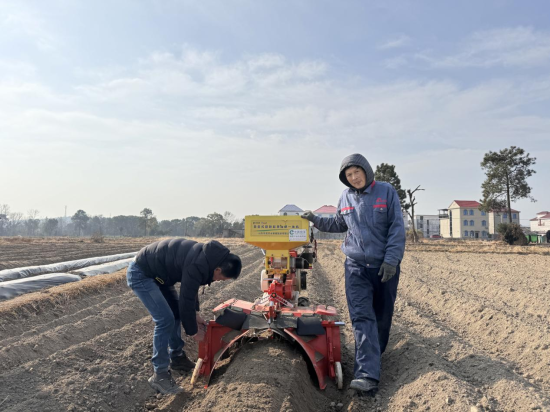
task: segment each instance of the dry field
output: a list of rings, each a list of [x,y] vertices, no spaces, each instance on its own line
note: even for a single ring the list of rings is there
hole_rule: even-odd
[[[105,238],[103,243],[97,243],[88,238],[70,238],[66,237],[48,238],[0,237],[0,270],[29,266],[40,265],[107,255],[137,251],[157,239],[151,238]]]
[[[230,361],[216,372],[208,389],[190,387],[188,374],[176,375],[186,391],[178,396],[157,396],[146,381],[151,372],[150,362],[153,324],[142,305],[125,284],[124,271],[54,288],[46,292],[30,294],[0,304],[0,411],[278,411],[454,411],[511,411],[550,410],[550,302],[549,257],[546,248],[530,247],[513,250],[490,244],[449,244],[431,242],[409,247],[404,260],[390,344],[384,357],[381,390],[375,398],[360,398],[347,389],[339,392],[331,383],[324,392],[317,389],[299,352],[281,342],[260,342],[243,347]],[[343,259],[338,242],[324,241],[319,244],[319,258],[308,286],[311,301],[337,306],[346,325],[342,334],[345,385],[349,384],[353,363],[353,340],[344,296]],[[221,240],[243,259],[243,273],[237,281],[224,285],[216,283],[201,296],[203,315],[208,315],[213,307],[231,297],[252,300],[259,294],[259,273],[263,264],[263,256],[259,250],[236,240]],[[186,351],[196,357],[196,345],[190,340]]]

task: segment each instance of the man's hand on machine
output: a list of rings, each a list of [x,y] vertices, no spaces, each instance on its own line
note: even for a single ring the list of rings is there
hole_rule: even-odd
[[[207,323],[201,316],[197,311],[196,315],[197,329],[198,330],[196,334],[191,336],[196,342],[200,342],[204,340],[207,327]]]
[[[191,337],[198,343],[203,341],[205,337],[206,330],[206,326],[201,324],[198,324],[198,329],[197,334],[189,336]]]
[[[385,262],[384,262],[380,268],[378,275],[378,276],[382,276],[382,278],[381,282],[384,283],[390,280],[396,273],[396,266],[393,266]]]
[[[196,315],[196,319],[197,323],[199,326],[202,325],[206,326],[207,324],[207,323],[201,316],[197,311]]]
[[[206,334],[206,328],[207,324],[206,322],[199,313],[198,311],[196,315],[197,323],[197,331],[198,332],[193,335],[189,335],[189,337],[193,338],[197,343],[203,341]]]
[[[301,218],[307,219],[309,221],[313,221],[315,215],[312,211],[306,210],[301,216]]]

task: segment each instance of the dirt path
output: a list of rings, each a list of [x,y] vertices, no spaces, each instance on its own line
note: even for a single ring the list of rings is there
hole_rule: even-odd
[[[236,353],[229,363],[216,372],[208,389],[190,387],[188,373],[177,377],[185,392],[177,396],[157,396],[145,381],[151,374],[150,361],[153,324],[140,302],[126,286],[123,272],[58,287],[45,292],[26,295],[0,305],[0,411],[230,411],[364,411],[439,410],[460,411],[481,410],[504,411],[550,410],[550,346],[548,321],[550,283],[546,274],[550,256],[413,250],[408,252],[403,265],[390,344],[383,358],[383,373],[380,393],[374,398],[358,398],[351,390],[338,391],[331,382],[325,391],[319,391],[309,376],[304,358],[290,346],[277,341],[259,342],[244,347]],[[354,346],[344,294],[343,259],[338,242],[325,241],[320,244],[318,261],[308,282],[309,297],[312,301],[337,306],[346,325],[342,333],[343,363],[346,388],[352,378]],[[238,241],[226,241],[243,258],[243,273],[238,280],[229,284],[215,283],[201,295],[201,312],[208,317],[212,308],[230,297],[252,300],[259,295],[259,273],[263,264],[263,256],[259,250]],[[190,340],[186,349],[191,357],[196,357],[196,345]]]

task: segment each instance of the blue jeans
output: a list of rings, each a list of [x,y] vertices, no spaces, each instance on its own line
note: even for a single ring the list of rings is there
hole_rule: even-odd
[[[168,371],[171,357],[173,358],[182,355],[183,352],[184,342],[181,337],[181,329],[179,316],[178,299],[178,295],[173,286],[169,286],[165,287],[159,284],[153,279],[146,277],[144,273],[135,262],[131,262],[127,271],[127,284],[142,302],[151,315],[155,324],[153,340],[153,355],[151,360],[156,373],[160,373]]]
[[[345,263],[345,285],[348,307],[355,339],[355,357],[354,374],[356,379],[369,378],[380,381],[381,354],[385,351],[389,338],[400,272],[400,268],[398,264],[396,275],[383,284],[378,273],[380,268],[368,268],[347,257]]]

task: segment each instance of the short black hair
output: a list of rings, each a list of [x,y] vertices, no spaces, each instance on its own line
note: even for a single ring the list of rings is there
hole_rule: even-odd
[[[234,254],[230,253],[220,265],[222,271],[222,275],[228,278],[234,279],[238,278],[241,272],[242,267],[242,263],[240,257]]]

